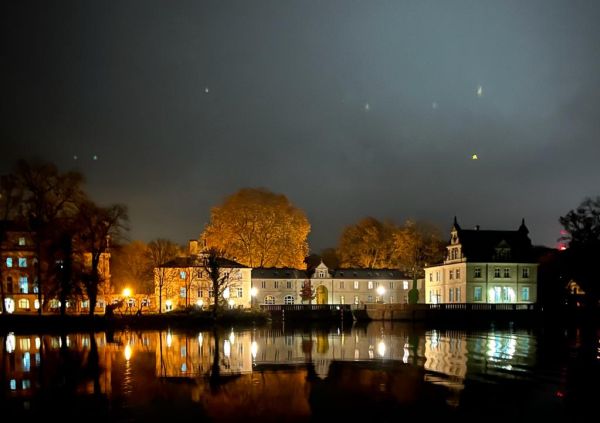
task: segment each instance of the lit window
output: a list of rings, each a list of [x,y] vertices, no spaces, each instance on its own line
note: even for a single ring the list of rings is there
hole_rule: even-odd
[[[340,296],[340,304],[344,304],[345,302],[345,296]]]
[[[522,301],[530,301],[530,297],[529,292],[530,294],[530,288],[528,287],[522,287],[521,290],[521,297]]]
[[[11,257],[7,257],[6,260],[6,266],[10,268],[11,267],[13,266],[13,259]]]
[[[25,258],[18,258],[18,263],[19,267],[27,267],[27,259]]]
[[[30,303],[28,299],[19,299],[18,302],[18,308],[23,309],[29,309],[30,307]]]
[[[373,281],[368,281],[368,289],[373,289]]]
[[[18,245],[21,246],[25,246],[26,244],[26,242],[25,237],[19,237],[18,241]]]
[[[354,281],[354,289],[359,289],[359,281]]]
[[[22,276],[20,277],[19,278],[19,289],[20,293],[28,294],[28,280],[27,276]]]
[[[510,269],[508,268],[504,268],[503,271],[503,277],[506,278],[510,278]]]
[[[496,278],[500,278],[500,268],[495,268],[494,271],[494,277]]]
[[[180,278],[182,279],[186,279],[186,272],[184,271],[180,271]]]
[[[274,296],[271,296],[269,295],[264,298],[264,304],[275,304],[275,300]]]
[[[460,279],[460,269],[456,269],[456,279]]]
[[[474,277],[477,278],[481,278],[481,267],[480,269],[479,267],[474,269]]]
[[[149,307],[150,305],[150,300],[148,298],[144,298],[143,300],[142,298],[141,305],[144,307]]]
[[[294,297],[290,295],[288,295],[284,297],[284,304],[294,304]]]
[[[31,388],[31,384],[29,379],[26,379],[22,380],[22,389],[24,390],[29,389]]]
[[[359,304],[359,296],[354,296],[354,304]]]
[[[84,308],[88,308],[89,306],[89,301],[87,300],[83,300],[85,301],[81,301],[81,307]]]
[[[409,282],[405,280],[404,282],[403,280],[403,288],[404,290],[408,290],[409,288]]]
[[[185,298],[186,296],[186,289],[185,287],[181,287],[180,290],[180,296],[181,298]]]
[[[475,301],[482,301],[482,287],[476,286],[475,288],[474,286],[473,299]]]
[[[10,382],[10,389],[12,390],[16,390],[16,381],[15,379],[11,379]]]
[[[526,267],[522,269],[522,277],[525,279],[529,278],[530,272],[529,268],[527,267]]]

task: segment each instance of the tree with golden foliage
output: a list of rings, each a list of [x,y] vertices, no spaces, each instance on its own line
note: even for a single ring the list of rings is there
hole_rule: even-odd
[[[340,261],[341,267],[375,268],[392,268],[396,266],[396,262],[394,252],[394,235],[398,230],[397,226],[390,222],[384,222],[372,217],[367,217],[352,225],[346,226],[342,233],[338,248],[338,254]]]
[[[418,277],[423,276],[425,266],[439,263],[443,260],[445,253],[445,244],[442,238],[441,231],[435,226],[427,222],[419,221],[407,220],[404,225],[395,232],[394,237],[394,247],[395,253],[400,269]]]
[[[307,236],[310,231],[310,225],[303,211],[294,206],[285,195],[277,194],[261,188],[244,188],[226,198],[223,204],[212,209],[210,222],[201,236],[207,248],[215,248],[223,252],[226,257],[250,267],[301,267],[308,252]]]

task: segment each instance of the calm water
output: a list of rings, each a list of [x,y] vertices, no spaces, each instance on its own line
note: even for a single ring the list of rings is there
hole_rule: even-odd
[[[235,420],[288,421],[331,420],[332,414],[340,419],[355,420],[360,417],[370,421],[399,421],[406,418],[457,417],[500,420],[529,418],[538,415],[564,418],[596,411],[599,398],[600,353],[599,332],[595,330],[528,330],[508,326],[475,330],[443,330],[392,324],[372,323],[367,326],[321,330],[279,327],[203,332],[152,331],[54,335],[1,334],[1,413],[26,420],[38,415],[59,417],[63,421],[81,420],[142,421],[181,421],[195,418],[201,421],[228,421]]]

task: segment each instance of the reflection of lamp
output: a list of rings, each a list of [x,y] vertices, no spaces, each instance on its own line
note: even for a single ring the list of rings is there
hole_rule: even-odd
[[[251,346],[251,353],[254,360],[256,359],[257,354],[258,350],[258,346],[256,342],[257,341],[252,341]]]
[[[379,342],[377,347],[378,355],[383,358],[385,356],[386,346],[383,340]]]
[[[124,353],[125,360],[129,361],[132,355],[132,349],[130,345],[128,344],[125,346]]]

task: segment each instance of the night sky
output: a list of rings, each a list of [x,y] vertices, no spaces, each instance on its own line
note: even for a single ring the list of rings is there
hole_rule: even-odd
[[[554,246],[559,235],[558,217],[577,206],[584,197],[600,195],[600,1],[447,1],[289,1],[62,1],[2,1],[0,14],[0,172],[7,172],[18,157],[39,157],[56,162],[63,169],[75,167],[85,173],[90,194],[100,203],[123,202],[130,208],[131,239],[171,238],[179,243],[198,236],[209,219],[210,208],[241,187],[263,187],[286,194],[294,204],[305,210],[312,225],[310,244],[313,251],[337,244],[342,227],[368,215],[401,222],[410,217],[439,223],[446,235],[455,214],[464,228],[479,225],[484,229],[515,229],[525,217],[533,243]]]

